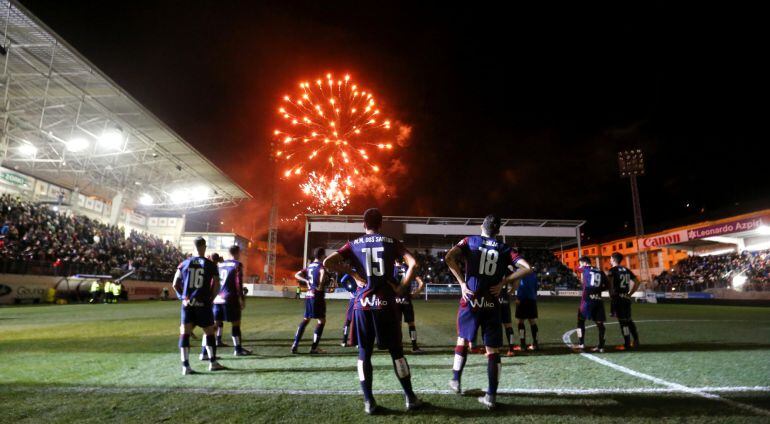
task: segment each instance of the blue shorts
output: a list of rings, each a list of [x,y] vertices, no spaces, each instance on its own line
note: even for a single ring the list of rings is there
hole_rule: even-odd
[[[181,308],[181,324],[191,324],[203,328],[209,327],[214,325],[214,315],[211,306],[190,306],[184,307]]]
[[[228,302],[223,304],[214,304],[213,308],[213,312],[215,321],[237,322],[241,320],[242,310],[241,312],[240,304],[236,302]]]
[[[599,300],[589,300],[581,303],[578,313],[579,318],[586,320],[591,320],[595,322],[602,322],[606,321],[606,316],[603,301]]]
[[[376,341],[376,346],[380,349],[390,349],[402,346],[402,338],[400,317],[399,317],[395,308],[388,308],[373,310],[362,310],[358,309],[354,310],[354,316],[352,332],[360,349],[370,349]]]
[[[353,313],[355,301],[354,297],[349,300],[349,303],[346,310],[345,319],[346,322],[349,323],[353,321]]]
[[[458,337],[469,341],[473,341],[480,327],[482,338],[484,346],[495,347],[499,347],[503,345],[501,314],[501,309],[498,303],[495,307],[474,309],[469,306],[459,306],[457,319]]]
[[[305,303],[305,311],[304,318],[325,319],[326,315],[326,307],[325,298],[315,296],[317,297],[312,297],[306,298]]]

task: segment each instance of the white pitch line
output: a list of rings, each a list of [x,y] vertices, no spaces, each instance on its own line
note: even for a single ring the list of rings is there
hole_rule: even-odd
[[[52,387],[21,386],[0,387],[0,391],[38,391],[64,393],[107,393],[114,394],[137,393],[171,393],[204,394],[237,395],[246,394],[261,395],[360,395],[360,390],[341,390],[267,389],[227,389],[184,387],[153,387],[149,386],[135,387],[64,386]],[[625,394],[675,394],[682,393],[682,389],[666,388],[599,388],[595,389],[577,388],[502,388],[497,392],[503,394],[542,395],[572,395],[579,396]],[[770,386],[725,386],[721,387],[703,387],[691,389],[703,391],[725,393],[748,392],[770,392]],[[456,395],[453,391],[445,390],[423,389],[414,391],[419,394],[442,395]],[[403,390],[375,390],[374,394],[402,394]]]
[[[673,392],[692,394],[693,395],[726,403],[732,406],[750,411],[756,414],[770,416],[770,411],[722,397],[713,393],[716,391],[705,388],[698,388],[690,387],[677,383],[668,381],[654,376],[636,371],[609,361],[589,353],[581,352],[580,355],[585,358],[619,371],[635,377],[647,380],[666,387]],[[569,347],[575,347],[571,342],[571,337],[578,329],[572,329],[564,333],[562,338],[564,343]],[[641,320],[643,321],[634,321],[638,323],[649,322],[682,322],[678,320]],[[619,324],[617,322],[606,322],[605,325]],[[593,328],[597,325],[590,325],[585,328]],[[696,320],[687,320],[690,321],[698,321]]]

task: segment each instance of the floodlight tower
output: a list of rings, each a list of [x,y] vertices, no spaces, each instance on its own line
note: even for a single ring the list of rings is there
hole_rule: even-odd
[[[633,208],[635,233],[637,237],[636,245],[640,267],[642,280],[649,281],[649,272],[647,258],[647,252],[640,249],[638,243],[638,238],[644,234],[643,222],[637,181],[637,177],[645,175],[644,157],[643,152],[639,149],[633,149],[629,150],[618,152],[618,158],[619,170],[621,178],[629,178],[630,182]]]
[[[269,218],[268,246],[267,247],[265,269],[265,284],[274,284],[275,280],[277,243],[278,229],[278,194],[279,188],[278,173],[277,158],[274,154],[274,143],[271,141],[271,149],[270,156],[273,167],[273,176],[271,208]]]

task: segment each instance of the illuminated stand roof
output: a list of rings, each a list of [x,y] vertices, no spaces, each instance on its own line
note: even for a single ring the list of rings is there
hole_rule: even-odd
[[[2,99],[0,106],[0,161],[2,165],[70,189],[78,188],[81,193],[110,199],[122,192],[123,204],[131,208],[141,205],[151,206],[156,210],[179,211],[230,207],[250,198],[249,194],[57,35],[15,1],[0,0],[0,67],[0,95]]]

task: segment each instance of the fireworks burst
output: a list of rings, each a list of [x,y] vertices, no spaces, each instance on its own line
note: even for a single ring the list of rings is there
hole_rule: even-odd
[[[372,93],[360,87],[352,81],[349,75],[335,80],[332,74],[327,74],[325,79],[320,78],[313,82],[300,82],[298,96],[285,95],[278,110],[283,122],[274,132],[276,147],[273,153],[279,164],[281,175],[286,180],[300,179],[299,188],[308,201],[304,203],[309,213],[339,213],[348,205],[351,193],[379,174],[381,170],[376,158],[381,154],[392,151],[396,135],[391,133],[391,121],[383,117]]]

